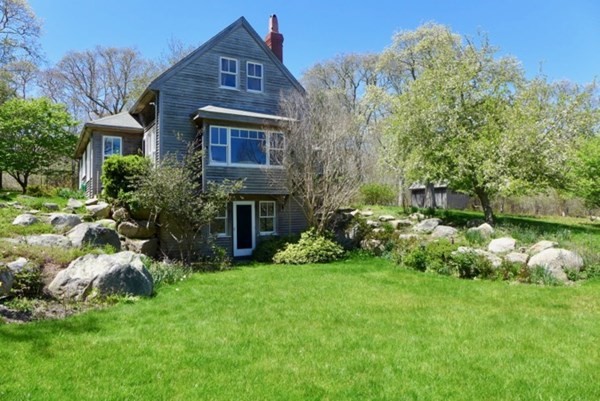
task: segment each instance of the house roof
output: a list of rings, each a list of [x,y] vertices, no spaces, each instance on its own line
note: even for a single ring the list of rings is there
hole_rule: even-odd
[[[421,183],[413,183],[409,188],[409,190],[416,189],[426,189],[426,185]],[[433,183],[434,188],[447,188],[448,186],[447,182],[443,181],[441,182],[439,182]]]
[[[268,124],[279,123],[293,120],[289,118],[281,116],[261,113],[253,112],[242,110],[209,105],[199,108],[196,112],[192,114],[192,118],[205,118],[229,121],[244,122],[258,124]]]
[[[208,51],[229,34],[240,27],[244,28],[256,42],[265,52],[265,53],[290,81],[296,89],[303,93],[305,90],[299,82],[276,56],[259,35],[243,16],[238,19],[206,42],[169,68],[153,80],[142,95],[131,108],[130,112],[135,113],[142,99],[145,98],[148,92],[154,90],[159,90],[162,84],[195,59]]]
[[[101,129],[109,131],[114,131],[132,133],[143,133],[143,127],[127,112],[123,112],[121,113],[100,118],[96,120],[85,123],[81,132],[78,142],[76,146],[75,157],[78,158],[82,155],[91,137],[92,129]]]

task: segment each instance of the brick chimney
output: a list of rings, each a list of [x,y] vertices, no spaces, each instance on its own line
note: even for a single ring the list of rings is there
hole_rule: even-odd
[[[279,31],[277,16],[274,14],[270,16],[269,23],[269,31],[265,39],[266,44],[280,61],[283,62],[283,45],[284,37]]]

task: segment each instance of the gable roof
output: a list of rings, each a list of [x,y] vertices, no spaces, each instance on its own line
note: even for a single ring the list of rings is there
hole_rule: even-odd
[[[245,29],[256,42],[261,47],[265,53],[290,81],[301,93],[305,91],[299,82],[275,55],[249,23],[243,16],[234,22],[175,64],[161,74],[149,84],[147,90],[156,90],[167,80],[195,59],[201,56],[208,51],[232,32],[240,27]]]
[[[118,114],[104,117],[85,123],[76,145],[75,158],[79,158],[83,153],[91,137],[91,133],[93,129],[102,129],[110,131],[115,131],[131,133],[143,133],[143,127],[127,112],[123,112]]]

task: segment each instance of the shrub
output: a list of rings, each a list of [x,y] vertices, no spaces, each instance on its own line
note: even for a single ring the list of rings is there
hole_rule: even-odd
[[[383,184],[375,183],[365,184],[359,189],[363,199],[364,204],[379,205],[391,205],[395,204],[396,198],[396,194],[394,190],[391,186]]]
[[[458,247],[446,240],[440,240],[412,248],[400,259],[401,265],[407,268],[415,270],[433,272],[445,275],[454,275],[458,273],[454,266],[450,263],[452,258],[452,253]]]
[[[561,284],[559,280],[554,277],[548,270],[541,266],[537,266],[534,268],[528,270],[528,275],[525,279],[525,281],[534,284],[557,286]]]
[[[141,156],[135,155],[122,156],[114,155],[105,160],[102,167],[102,175],[103,195],[112,200],[121,200],[127,203],[130,199],[127,195],[136,189],[135,185],[137,177],[144,176],[150,169],[150,161],[146,158]]]
[[[58,188],[53,192],[55,192],[55,196],[65,199],[73,198],[76,199],[85,199],[86,197],[84,191],[80,190],[75,190],[68,188]]]
[[[467,231],[465,234],[465,238],[467,242],[471,245],[484,245],[489,240],[478,231]]]
[[[154,286],[157,287],[163,284],[173,284],[183,280],[189,276],[192,272],[192,268],[180,263],[176,263],[165,261],[153,261],[150,259],[145,259],[145,265],[152,277],[154,282]]]
[[[42,293],[43,285],[40,268],[28,266],[18,273],[14,274],[14,282],[9,295],[22,298],[34,298],[39,297]]]
[[[344,252],[340,245],[311,229],[303,233],[298,243],[292,243],[287,245],[283,250],[276,253],[273,259],[274,263],[293,264],[320,263],[330,262],[340,258]]]
[[[35,197],[48,197],[52,196],[52,190],[48,187],[40,185],[29,185],[27,188],[27,195]]]
[[[456,253],[452,254],[449,260],[450,270],[457,272],[459,277],[464,279],[483,278],[495,278],[495,270],[488,258],[483,255],[471,252],[466,252],[464,253]]]
[[[289,236],[275,236],[268,238],[262,240],[257,246],[254,251],[252,256],[255,261],[266,263],[272,263],[275,255],[282,250],[289,244],[297,243],[300,238],[298,235],[293,235]]]

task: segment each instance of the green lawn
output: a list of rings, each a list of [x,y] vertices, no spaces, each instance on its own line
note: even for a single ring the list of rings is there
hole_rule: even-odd
[[[384,259],[355,259],[327,265],[293,267],[260,265],[214,274],[199,274],[175,286],[162,287],[156,297],[85,314],[62,321],[48,321],[19,326],[0,326],[0,400],[279,400],[600,400],[600,282],[592,281],[569,287],[542,287],[482,281],[470,281],[400,270]]]

